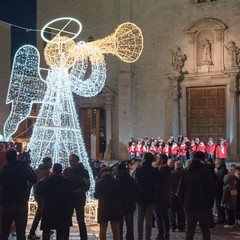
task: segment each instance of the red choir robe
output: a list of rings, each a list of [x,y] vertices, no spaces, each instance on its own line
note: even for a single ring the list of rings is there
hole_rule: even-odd
[[[182,156],[187,156],[188,148],[186,145],[187,144],[181,144],[179,147],[179,157]]]
[[[156,146],[151,146],[150,148],[150,152],[155,156],[158,152],[158,147]]]
[[[143,148],[142,144],[137,144],[135,148],[135,153],[138,154],[143,154]]]
[[[221,145],[218,145],[216,148],[216,157],[219,158],[224,158],[224,159],[228,157],[227,150],[227,148],[225,144]]]
[[[206,153],[206,145],[201,145],[200,143],[197,147],[197,151],[202,151],[200,152]]]
[[[164,145],[160,145],[157,149],[157,152],[160,154],[165,154],[165,146]]]
[[[179,150],[179,146],[177,144],[175,145],[173,144],[171,148],[171,155],[178,155]]]
[[[143,145],[142,151],[143,153],[150,152],[150,147],[147,145]]]
[[[193,156],[197,150],[197,145],[195,144],[193,145],[191,145],[190,148],[191,149],[189,153],[192,157]]]
[[[128,147],[128,151],[130,155],[131,156],[135,156],[136,152],[135,151],[135,145],[132,145]]]
[[[210,144],[208,144],[206,148],[206,152],[211,155],[214,155],[215,154],[216,144],[214,143]]]
[[[169,157],[171,157],[171,146],[169,145],[165,145],[165,154]]]

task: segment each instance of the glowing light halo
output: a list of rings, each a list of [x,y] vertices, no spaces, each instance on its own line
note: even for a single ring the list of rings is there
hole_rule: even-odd
[[[51,21],[46,24],[41,31],[41,35],[42,39],[46,42],[50,42],[55,43],[54,41],[50,40],[48,40],[44,35],[44,31],[45,33],[46,29],[49,29],[60,30],[58,34],[57,35],[61,33],[62,32],[69,33],[74,35],[73,37],[68,39],[68,41],[66,38],[66,42],[72,40],[73,40],[80,34],[82,30],[82,26],[81,22],[76,19],[69,17],[61,17],[63,18],[58,18]],[[59,29],[54,28],[50,27],[51,24],[62,21],[63,20],[69,20],[69,23],[68,24],[72,22],[70,21],[76,22],[79,27],[78,31],[75,33],[67,32],[62,29],[61,30]]]
[[[134,24],[130,23],[126,23],[119,26],[115,32],[103,39],[88,43],[82,41],[76,44],[73,40],[80,33],[80,29],[72,38],[60,35],[67,32],[63,30],[58,32],[60,33],[50,41],[46,39],[47,44],[44,50],[45,58],[50,67],[46,80],[41,79],[39,63],[40,59],[38,50],[34,47],[30,45],[26,45],[19,49],[15,55],[12,74],[7,97],[7,103],[12,103],[12,109],[9,117],[4,126],[4,135],[9,139],[17,129],[18,125],[29,115],[33,103],[42,103],[33,131],[28,148],[31,152],[32,166],[35,168],[40,164],[43,158],[47,156],[52,158],[54,163],[61,163],[64,167],[68,166],[68,156],[73,153],[78,155],[84,166],[89,171],[91,185],[88,193],[88,197],[93,197],[95,183],[88,159],[87,153],[74,103],[73,92],[81,96],[88,97],[94,96],[101,92],[104,86],[106,78],[106,64],[104,58],[104,54],[110,53],[116,55],[119,59],[130,63],[136,61],[139,57],[143,48],[143,38],[140,29]],[[64,19],[70,20],[73,18],[60,18],[52,21],[46,25],[41,32],[41,35],[51,24]],[[91,61],[91,72],[87,75],[88,66]]]

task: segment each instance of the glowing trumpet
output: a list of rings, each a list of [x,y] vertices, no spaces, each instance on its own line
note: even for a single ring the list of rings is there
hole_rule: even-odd
[[[117,29],[116,29],[114,33],[102,39],[91,42],[86,44],[87,45],[92,49],[97,48],[102,54],[106,53],[106,54],[110,53],[117,56],[119,58],[123,61],[126,62],[130,63],[134,62],[138,59],[142,52],[143,48],[143,38],[142,34],[141,29],[134,24],[129,22],[121,24]]]

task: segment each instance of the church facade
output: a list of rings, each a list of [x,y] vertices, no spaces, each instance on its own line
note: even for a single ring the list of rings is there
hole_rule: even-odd
[[[106,55],[107,71],[107,78],[105,87],[99,95],[91,98],[75,97],[80,123],[89,153],[93,159],[103,157],[110,160],[123,160],[128,159],[127,145],[130,138],[159,137],[167,140],[171,134],[177,139],[180,133],[192,140],[198,137],[204,141],[211,137],[217,142],[221,138],[227,139],[229,146],[229,161],[238,161],[240,151],[239,138],[239,93],[240,37],[240,17],[238,13],[240,9],[240,0],[117,0],[100,1],[96,0],[50,0],[52,1],[42,0],[37,2],[37,29],[41,29],[46,23],[56,18],[68,16],[78,19],[83,25],[82,34],[74,41],[86,41],[90,37],[96,40],[104,38],[112,33],[117,26],[124,22],[133,22],[142,29],[144,40],[144,47],[141,57],[134,63],[130,64],[122,62],[114,55]],[[43,51],[45,43],[38,34],[37,39],[37,47],[41,55],[41,66],[45,65]],[[104,152],[104,157],[100,154]]]

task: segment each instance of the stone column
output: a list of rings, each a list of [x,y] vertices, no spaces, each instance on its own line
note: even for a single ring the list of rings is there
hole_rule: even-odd
[[[118,100],[119,114],[118,112],[119,118],[119,160],[125,160],[129,158],[128,156],[127,147],[128,142],[131,137],[134,137],[133,131],[134,115],[133,99],[132,86],[132,81],[131,72],[127,71],[128,72],[122,71],[119,75],[119,89]]]
[[[109,161],[113,159],[111,159],[112,155],[112,113],[113,101],[113,97],[111,93],[105,93],[105,102],[106,120],[106,127],[105,131],[106,137],[106,147],[104,155],[104,159],[108,160]]]
[[[228,131],[229,145],[229,155],[231,156],[231,160],[236,161],[238,161],[238,147],[239,143],[238,136],[238,131],[239,133],[238,127],[239,119],[237,106],[238,86],[236,76],[238,75],[235,73],[229,73],[230,80],[229,87],[229,97],[227,106],[228,110],[228,115],[227,119],[228,123],[227,125],[228,127]]]
[[[172,107],[172,133],[175,139],[177,139],[181,131],[180,107],[181,89],[180,82],[181,84],[181,77],[179,76],[171,76],[173,77],[169,77],[169,78],[171,82],[171,88],[172,92],[171,92],[173,104]]]
[[[216,28],[218,29],[214,29],[215,37],[216,41],[215,42],[214,48],[215,46],[215,60],[214,58],[215,71],[223,71],[224,69],[224,60],[223,62],[224,57],[223,52],[224,48],[223,43],[223,36],[224,28]]]

